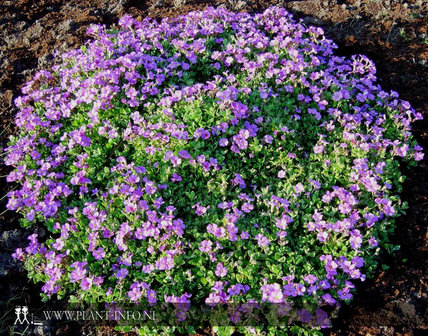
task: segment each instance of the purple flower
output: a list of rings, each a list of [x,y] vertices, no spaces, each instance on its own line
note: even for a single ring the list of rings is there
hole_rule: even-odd
[[[214,235],[219,238],[221,238],[225,236],[226,234],[226,230],[222,227],[220,227],[215,224],[209,224],[207,227],[207,232],[208,232]]]
[[[416,152],[415,154],[414,152],[414,159],[417,161],[422,161],[424,158],[424,153],[420,152]]]
[[[374,236],[373,236],[369,239],[369,243],[371,247],[376,247],[378,246],[378,242]]]
[[[195,214],[199,215],[197,216],[201,216],[205,215],[210,207],[211,206],[205,207],[200,205],[200,202],[199,202],[195,204],[191,207],[194,208],[196,207]]]
[[[81,289],[84,291],[88,290],[92,285],[93,280],[91,279],[93,278],[89,278],[88,277],[84,278],[81,282]]]
[[[299,310],[298,313],[299,317],[302,322],[307,323],[311,322],[311,321],[313,317],[306,309],[301,309],[303,310]]]
[[[148,274],[154,271],[155,267],[154,265],[145,265],[142,267],[142,271],[147,274]]]
[[[343,95],[341,91],[338,91],[334,92],[334,93],[332,97],[333,100],[338,101],[342,99],[343,99]]]
[[[247,213],[251,212],[254,208],[253,204],[249,203],[244,203],[241,208],[242,211],[246,213]]]
[[[156,296],[156,292],[154,290],[148,289],[147,290],[147,300],[150,305],[151,306],[155,305],[157,301]]]
[[[202,252],[207,252],[207,253],[211,252],[212,248],[212,242],[208,240],[205,240],[200,243],[199,251],[200,250]]]
[[[323,153],[324,150],[324,146],[322,145],[318,145],[314,146],[313,150],[315,154]]]
[[[265,135],[264,140],[267,144],[271,144],[273,140],[273,137],[270,135]]]
[[[354,296],[349,292],[351,291],[347,288],[342,289],[344,290],[338,290],[337,293],[338,294],[340,299],[343,300],[349,300]]]
[[[336,302],[336,300],[329,294],[324,294],[322,297],[326,303],[327,302],[330,305],[334,305]]]
[[[142,295],[142,291],[137,287],[135,287],[128,292],[128,297],[129,297],[131,301],[138,301]]]
[[[175,182],[179,182],[182,181],[182,177],[174,172],[171,178],[171,181]]]
[[[182,158],[186,159],[190,159],[192,158],[190,154],[185,150],[182,150],[178,152],[179,156]]]
[[[171,255],[167,255],[169,256],[161,257],[156,263],[156,268],[160,270],[168,270],[173,268],[174,266],[174,260],[172,256]]]
[[[227,138],[223,138],[219,140],[219,145],[222,147],[224,147],[228,145],[229,143],[229,142]]]
[[[410,147],[406,144],[402,146],[398,148],[397,147],[397,152],[398,156],[403,157],[405,157],[407,155],[409,148]]]
[[[318,279],[315,275],[311,274],[304,276],[304,279],[307,283],[311,285],[315,283]]]
[[[116,278],[120,279],[124,279],[128,274],[129,273],[128,269],[124,268],[122,268],[116,272]]]
[[[309,178],[308,181],[313,185],[315,189],[320,189],[321,185],[322,184],[318,181],[313,180]]]
[[[359,230],[352,230],[351,232],[350,239],[350,243],[353,249],[357,250],[361,247],[362,243],[362,236]]]
[[[13,254],[12,253],[12,258],[22,261],[23,259],[24,252],[23,252],[22,248],[17,248]]]
[[[100,260],[104,258],[106,254],[105,253],[104,249],[101,247],[99,247],[99,248],[92,252],[92,254],[96,260]]]
[[[114,129],[110,129],[112,130],[108,131],[108,135],[110,139],[111,138],[113,139],[118,137],[118,132]]]
[[[85,277],[86,272],[87,271],[82,268],[78,267],[77,268],[73,270],[70,274],[70,282],[77,282],[81,280]]]
[[[226,276],[228,271],[227,270],[223,265],[223,263],[218,263],[216,268],[215,273],[218,277],[222,277]]]
[[[295,185],[294,189],[297,195],[298,194],[299,194],[303,192],[304,191],[304,187],[302,183],[299,183]]]
[[[293,284],[291,283],[290,283],[283,286],[284,292],[284,294],[288,296],[295,297],[297,296],[296,290]]]
[[[234,183],[238,185],[239,185],[240,188],[246,188],[246,184],[244,180],[240,174],[235,174],[235,178],[231,181]]]
[[[172,155],[170,158],[170,162],[172,163],[173,167],[176,167],[180,165],[182,161],[178,156]]]
[[[318,232],[317,236],[318,240],[322,242],[326,242],[327,241],[329,237],[329,233],[325,231],[320,231],[322,232]]]
[[[124,202],[125,206],[125,211],[129,213],[133,213],[137,211],[137,205],[134,203],[127,200]]]
[[[283,293],[279,284],[275,283],[274,284],[268,285],[264,285],[261,287],[262,297],[262,301],[266,301],[270,303],[280,303],[284,301],[284,297]]]
[[[240,237],[245,240],[249,239],[249,235],[250,236],[248,232],[245,231],[241,232],[241,233]]]
[[[270,242],[268,238],[261,234],[257,234],[255,237],[255,239],[256,239],[259,246],[263,247],[267,247],[270,243]]]

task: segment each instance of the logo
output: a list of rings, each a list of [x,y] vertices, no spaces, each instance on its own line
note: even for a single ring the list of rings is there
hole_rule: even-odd
[[[28,307],[26,306],[16,306],[15,309],[16,321],[15,319],[14,325],[19,324],[23,324],[25,323],[30,324],[30,322],[28,320],[27,316],[29,312]]]
[[[33,318],[31,318],[31,323],[28,319],[29,311],[28,306],[16,306],[15,309],[16,321],[15,319],[14,325],[21,325],[25,324],[38,325],[42,325],[44,324],[39,321],[35,322]]]

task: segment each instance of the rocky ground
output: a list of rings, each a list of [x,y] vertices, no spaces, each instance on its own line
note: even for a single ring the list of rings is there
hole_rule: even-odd
[[[15,131],[13,99],[18,96],[22,86],[37,69],[50,67],[53,63],[52,53],[56,50],[64,51],[80,46],[85,39],[85,31],[90,23],[115,24],[123,14],[128,13],[138,19],[148,16],[159,18],[180,15],[192,10],[202,9],[208,6],[225,6],[236,11],[258,12],[272,5],[284,6],[307,24],[321,26],[339,47],[338,54],[345,55],[360,53],[367,55],[377,64],[379,81],[384,88],[398,91],[402,98],[410,101],[413,107],[425,114],[425,120],[414,125],[414,134],[421,145],[428,149],[428,3],[423,0],[323,0],[297,1],[273,0],[80,0],[1,0],[0,8],[0,149],[6,145],[8,136]],[[402,197],[410,206],[406,215],[398,220],[396,233],[393,238],[393,243],[401,245],[401,249],[393,255],[384,257],[383,262],[391,267],[387,270],[380,270],[376,277],[359,285],[357,298],[349,305],[343,308],[332,329],[326,331],[325,335],[425,335],[428,331],[427,257],[428,253],[428,161],[424,160],[416,169],[404,172],[408,177]],[[2,196],[14,187],[5,183],[6,167],[0,167],[0,306],[4,307],[0,312],[0,334],[10,332],[14,313],[7,313],[17,304],[26,304],[31,307],[41,307],[39,288],[28,282],[24,271],[9,257],[14,248],[24,245],[28,233],[21,229],[14,214],[5,211],[6,199]],[[40,334],[65,335],[81,335],[84,331],[74,325],[53,326]]]

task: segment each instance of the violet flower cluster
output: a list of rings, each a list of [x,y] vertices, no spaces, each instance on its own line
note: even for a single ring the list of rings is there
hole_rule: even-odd
[[[393,219],[405,208],[398,197],[401,187],[400,161],[413,165],[424,156],[411,134],[411,122],[423,118],[405,101],[400,100],[396,92],[385,92],[376,82],[374,63],[361,54],[347,58],[334,56],[335,43],[325,38],[321,28],[308,27],[296,21],[284,9],[273,7],[260,14],[235,13],[212,8],[173,19],[136,21],[129,16],[121,18],[117,29],[94,25],[87,31],[93,38],[82,47],[59,56],[61,61],[53,69],[41,71],[23,88],[23,96],[16,99],[18,134],[10,139],[5,163],[14,167],[7,180],[20,186],[9,194],[8,209],[21,213],[23,226],[46,225],[51,235],[45,242],[32,233],[27,247],[18,248],[13,256],[24,263],[31,279],[43,283],[43,296],[70,296],[86,302],[173,302],[217,304],[256,302],[284,305],[288,323],[326,324],[327,311],[352,298],[355,281],[364,280],[374,269],[377,254],[388,245],[388,233],[393,230]]]

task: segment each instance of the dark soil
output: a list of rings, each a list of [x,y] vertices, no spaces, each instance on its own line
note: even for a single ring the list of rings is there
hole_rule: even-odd
[[[159,18],[184,14],[189,11],[203,9],[209,6],[224,6],[237,11],[257,12],[273,5],[284,6],[307,24],[322,26],[328,36],[339,46],[337,53],[346,56],[359,53],[367,55],[377,65],[379,82],[386,89],[392,89],[399,92],[401,98],[410,101],[413,107],[425,115],[425,120],[414,124],[413,131],[418,141],[424,148],[428,149],[428,7],[425,0],[319,0],[304,1],[260,0],[247,1],[239,0],[73,0],[1,0],[0,8],[0,150],[6,146],[7,138],[16,131],[13,122],[15,111],[12,100],[20,94],[20,89],[37,69],[51,67],[53,60],[52,53],[56,50],[64,51],[80,46],[85,39],[85,30],[90,23],[115,24],[123,14],[128,13],[138,19],[148,16]],[[403,172],[408,176],[401,198],[410,205],[406,215],[398,219],[396,232],[392,239],[392,243],[401,245],[401,249],[392,255],[382,257],[382,263],[390,266],[388,270],[380,268],[375,278],[358,285],[357,294],[351,304],[343,307],[338,318],[334,321],[332,329],[326,331],[325,335],[428,335],[428,266],[428,162],[426,158],[417,168]],[[6,198],[2,198],[0,204],[0,306],[4,307],[0,312],[0,332],[7,334],[13,329],[14,305],[23,304],[35,309],[43,307],[39,295],[40,289],[28,281],[22,267],[14,262],[10,256],[14,249],[25,244],[26,237],[31,234],[19,227],[16,214],[5,211]],[[70,325],[52,326],[36,332],[43,335],[77,335],[88,334],[88,330]],[[6,184],[4,176],[8,173],[8,167],[0,166],[0,199],[14,186]],[[107,334],[113,330],[106,329],[101,334]]]

